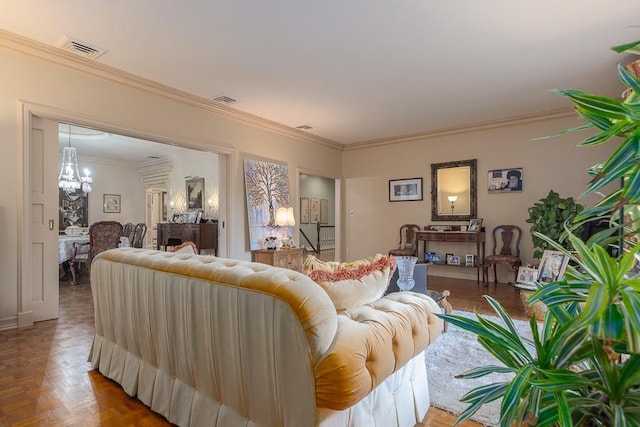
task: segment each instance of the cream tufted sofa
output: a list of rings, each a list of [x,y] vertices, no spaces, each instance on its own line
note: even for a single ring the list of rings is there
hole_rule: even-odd
[[[126,393],[137,398],[173,423],[182,426],[364,426],[413,426],[423,419],[430,405],[423,350],[441,333],[442,321],[432,313],[439,312],[437,304],[427,296],[411,293],[393,293],[374,302],[338,313],[324,290],[304,274],[260,264],[214,257],[130,248],[120,248],[101,253],[93,262],[91,273],[96,332],[89,358],[93,367],[122,386]]]

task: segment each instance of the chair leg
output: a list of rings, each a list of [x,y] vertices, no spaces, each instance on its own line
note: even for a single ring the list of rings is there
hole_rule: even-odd
[[[494,282],[497,286],[498,281],[497,280],[497,264],[495,263],[493,264],[494,276]]]
[[[77,265],[73,262],[69,262],[69,264],[70,270],[72,275],[71,286],[75,286],[77,282],[76,281],[76,274],[80,274],[76,272]]]

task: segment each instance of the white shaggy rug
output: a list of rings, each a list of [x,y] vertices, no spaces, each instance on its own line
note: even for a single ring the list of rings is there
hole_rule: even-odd
[[[449,324],[447,332],[440,335],[426,350],[426,361],[431,405],[454,414],[459,414],[469,405],[457,400],[469,391],[481,385],[512,378],[513,374],[493,374],[485,377],[474,379],[456,379],[455,376],[476,367],[488,365],[502,365],[499,361],[489,353],[478,343],[476,335]],[[471,419],[487,426],[499,426],[500,399],[483,406]],[[527,321],[513,320],[521,336],[531,337],[531,332]],[[453,310],[453,314],[475,319],[474,313]],[[502,324],[498,317],[482,316]]]

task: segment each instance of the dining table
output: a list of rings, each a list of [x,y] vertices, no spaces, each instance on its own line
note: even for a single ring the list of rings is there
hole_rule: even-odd
[[[73,244],[75,243],[84,244],[89,243],[89,236],[87,235],[67,236],[69,235],[61,235],[58,237],[59,249],[59,264],[61,264],[71,260],[73,257]],[[88,252],[88,246],[87,249]]]

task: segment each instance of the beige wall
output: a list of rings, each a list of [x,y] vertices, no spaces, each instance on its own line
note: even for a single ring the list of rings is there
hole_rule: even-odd
[[[347,189],[346,236],[350,229],[363,227],[362,222],[367,222],[370,232],[361,233],[356,241],[354,235],[346,241],[346,259],[351,260],[377,252],[385,253],[398,244],[398,228],[405,223],[415,223],[421,226],[434,223],[431,219],[431,189],[430,166],[434,163],[472,159],[478,159],[478,215],[488,231],[499,224],[516,224],[524,230],[521,256],[524,262],[534,263],[532,244],[529,231],[527,208],[544,196],[552,189],[564,197],[579,196],[588,183],[587,168],[607,158],[613,148],[612,144],[592,148],[576,147],[577,143],[589,133],[582,132],[551,139],[533,141],[534,138],[549,135],[582,124],[575,115],[570,114],[566,117],[511,125],[390,145],[345,151],[343,158],[344,178]],[[488,194],[487,175],[489,170],[506,168],[523,167],[523,192],[510,194]],[[424,177],[424,201],[388,202],[388,179]],[[453,267],[434,267],[430,273],[443,276],[475,278],[475,271]],[[370,201],[371,212],[351,212],[348,200],[360,198]],[[440,253],[449,252],[463,255],[472,248],[450,244],[446,246],[430,246]],[[349,192],[350,188],[362,189],[363,193],[355,196]],[[513,275],[499,274],[502,281],[513,280]],[[593,205],[594,198],[582,200],[582,204]],[[491,250],[490,237],[486,251]],[[368,181],[368,185],[359,185],[363,181]]]
[[[21,108],[23,102],[41,105],[66,115],[85,118],[88,125],[99,123],[108,130],[127,135],[162,142],[169,142],[195,149],[227,152],[231,157],[227,225],[230,238],[229,255],[234,258],[249,259],[242,161],[245,155],[258,156],[287,163],[289,170],[306,169],[316,170],[327,176],[340,176],[342,168],[341,151],[332,147],[241,122],[215,113],[191,99],[184,100],[174,93],[128,81],[118,82],[124,78],[100,72],[89,73],[76,69],[83,67],[71,61],[49,60],[46,52],[34,57],[29,46],[25,47],[0,37],[0,146],[2,150],[0,168],[3,172],[3,184],[0,188],[0,234],[4,241],[0,265],[0,323],[11,323],[17,314],[18,300],[18,247],[22,237],[19,233],[19,219],[23,214],[18,192],[22,185],[21,148],[22,139]],[[292,201],[299,200],[294,175],[289,175]],[[298,209],[297,201],[293,208]]]

